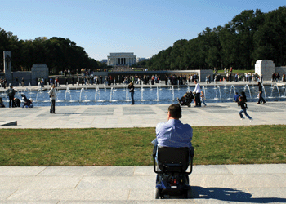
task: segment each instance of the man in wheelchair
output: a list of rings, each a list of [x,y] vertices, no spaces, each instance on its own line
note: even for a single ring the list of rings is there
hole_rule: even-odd
[[[193,128],[188,124],[184,124],[178,119],[181,118],[181,106],[178,104],[173,104],[168,107],[167,120],[169,121],[159,123],[156,127],[156,139],[151,142],[154,144],[153,156],[154,158],[154,171],[157,175],[156,181],[155,198],[163,198],[165,194],[173,195],[173,193],[178,194],[183,194],[187,197],[189,197],[191,192],[190,193],[189,179],[188,175],[192,172],[192,164],[194,152],[191,142],[193,134]],[[188,168],[191,162],[190,170],[186,172]]]

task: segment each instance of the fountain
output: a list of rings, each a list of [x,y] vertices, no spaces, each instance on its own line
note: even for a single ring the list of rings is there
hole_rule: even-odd
[[[213,90],[215,91],[215,95],[214,100],[221,100],[221,93],[220,86],[216,85],[218,86],[214,86]],[[220,97],[219,99],[218,97],[218,92]],[[206,93],[205,94],[206,96]]]
[[[206,91],[205,86],[203,86],[203,89],[202,87],[205,99],[207,99],[205,89]]]
[[[126,94],[126,100],[124,101],[128,102],[126,101],[131,101],[129,98],[129,92],[127,86],[125,90]]]
[[[264,93],[264,97],[266,100],[267,97],[266,90],[263,84],[262,83],[262,88]]]
[[[101,93],[99,88],[97,85],[95,95],[95,102],[103,102],[106,100],[101,100],[100,97],[100,93]],[[97,96],[98,96],[98,97],[97,98]]]
[[[113,99],[114,92],[117,90],[114,90],[114,87],[111,87],[110,92],[110,102],[117,102],[118,100]]]
[[[155,101],[159,101],[160,100],[159,97],[159,89],[157,85],[157,100]]]
[[[178,90],[180,90],[180,83],[178,79],[177,82]]]
[[[130,99],[130,95],[129,91],[125,85],[120,87],[116,85],[116,88],[102,85],[92,88],[89,86],[81,86],[77,87],[73,86],[61,87],[56,87],[57,95],[56,102],[60,105],[77,105],[81,104],[86,105],[97,105],[118,104],[129,104]],[[178,96],[178,98],[182,97],[187,91],[191,91],[193,87],[187,86],[180,86],[180,91],[174,86],[160,86],[158,85],[156,89],[150,85],[144,86],[140,85],[140,86],[135,87],[135,93],[134,97],[138,104],[169,104],[174,102]],[[235,92],[245,91],[249,102],[255,102],[256,100],[257,91],[252,89],[251,85],[238,86],[233,84],[224,89],[225,85],[220,85],[214,84],[213,86],[207,85],[201,86],[208,103],[230,102]],[[25,94],[27,98],[32,98],[34,101],[34,106],[50,106],[50,100],[49,96],[45,90],[40,90],[32,91],[32,87],[24,89],[19,88],[15,98],[21,99],[21,94]],[[286,100],[286,89],[284,84],[280,87],[274,83],[270,86],[262,85],[262,89],[264,93],[264,98],[269,101],[282,101]],[[8,100],[6,90],[0,88],[0,94],[4,103],[8,103]]]
[[[176,100],[175,99],[174,94],[174,87],[172,85],[172,101]]]
[[[279,98],[280,96],[280,94],[278,85],[276,83],[275,85],[272,83],[270,88],[271,90],[270,96],[267,98],[272,98],[270,99],[275,98],[273,95],[273,93],[276,87],[278,95]]]
[[[230,87],[229,94],[229,98],[226,100],[233,100],[233,97],[235,93],[235,89],[234,85],[231,85]],[[233,95],[232,92],[232,88],[233,90]]]
[[[285,93],[286,95],[285,85],[282,85],[281,91],[282,90],[284,89],[284,95],[281,95],[281,98],[286,98],[286,97]]]
[[[247,83],[244,88],[244,92],[246,92],[247,89],[249,94],[250,99],[252,99],[252,95],[249,87]]]
[[[142,85],[141,87],[141,101],[144,101],[143,96],[144,89]]]
[[[84,88],[82,88],[80,92],[79,98],[79,102],[83,101],[82,100],[82,95],[84,91]]]
[[[67,100],[67,95],[69,95],[69,100],[71,100],[71,97],[69,87],[67,86],[65,93],[65,100]]]

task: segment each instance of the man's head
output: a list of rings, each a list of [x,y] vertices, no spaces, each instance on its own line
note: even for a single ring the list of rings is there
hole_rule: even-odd
[[[194,81],[195,85],[197,82],[196,78]]]
[[[178,104],[173,104],[169,106],[168,109],[168,120],[169,118],[173,118],[177,119],[181,118],[181,106]]]

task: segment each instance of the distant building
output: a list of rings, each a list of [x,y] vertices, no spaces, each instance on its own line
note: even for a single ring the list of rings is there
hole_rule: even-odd
[[[131,66],[132,64],[136,64],[136,54],[135,56],[133,52],[121,52],[117,53],[110,53],[109,57],[108,55],[107,65],[112,66]]]
[[[136,64],[137,63],[141,61],[146,60],[146,58],[137,58],[136,60]]]

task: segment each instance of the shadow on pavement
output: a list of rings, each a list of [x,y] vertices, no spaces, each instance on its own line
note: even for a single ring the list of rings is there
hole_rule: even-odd
[[[282,203],[286,203],[286,198],[270,197],[256,198],[252,198],[252,194],[243,192],[243,191],[231,188],[204,188],[196,186],[192,186],[192,197],[196,199],[214,199],[222,201],[233,202],[239,202],[260,203],[271,203],[275,202],[277,203],[281,202]]]

